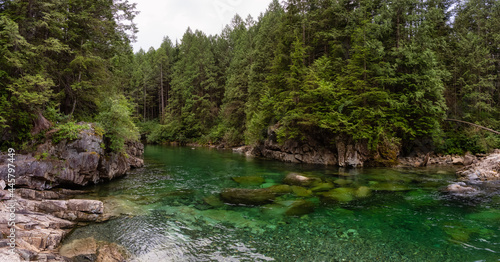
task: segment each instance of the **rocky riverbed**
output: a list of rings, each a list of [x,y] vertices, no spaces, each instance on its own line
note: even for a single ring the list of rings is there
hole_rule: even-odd
[[[127,142],[124,153],[106,153],[103,147],[104,143],[102,135],[98,134],[92,124],[84,123],[78,123],[87,127],[79,133],[78,139],[71,141],[64,140],[56,144],[52,143],[49,130],[45,143],[38,145],[35,151],[29,154],[16,154],[14,158],[15,172],[15,186],[13,190],[8,183],[8,156],[4,154],[0,155],[0,230],[3,236],[0,242],[0,261],[81,261],[77,259],[92,259],[89,261],[125,261],[126,253],[117,245],[90,240],[61,248],[60,244],[63,239],[73,228],[90,223],[106,221],[114,215],[105,210],[103,202],[97,200],[71,199],[75,194],[80,195],[86,191],[65,189],[85,186],[110,180],[125,175],[131,168],[143,166],[142,156],[144,151],[144,146],[138,142]],[[14,253],[10,252],[10,234],[15,235],[16,248]],[[15,220],[9,220],[11,216],[15,216]]]
[[[459,182],[449,185],[446,190],[455,195],[469,197],[484,194],[497,194],[500,190],[500,150],[497,149],[495,152],[458,170],[457,175]]]

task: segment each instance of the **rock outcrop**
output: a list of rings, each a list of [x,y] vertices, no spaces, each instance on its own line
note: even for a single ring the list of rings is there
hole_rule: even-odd
[[[141,157],[143,153],[144,147],[140,142],[131,142],[127,143],[125,153],[113,153],[105,154],[103,147],[103,139],[101,135],[97,134],[92,124],[80,123],[80,125],[87,125],[86,129],[81,131],[77,139],[73,141],[69,141],[63,140],[54,146],[50,139],[43,144],[39,145],[35,153],[23,155],[17,153],[15,158],[16,174],[16,186],[42,190],[49,189],[60,186],[83,186],[109,180],[123,175],[132,167],[139,167],[143,165],[143,161]],[[0,155],[0,179],[7,180],[8,168],[7,155]],[[49,130],[48,137],[53,132]]]
[[[492,196],[500,194],[500,150],[497,149],[494,153],[479,159],[475,159],[472,164],[459,169],[456,173],[460,181],[449,185],[444,191],[454,196],[463,197],[474,197],[478,195],[485,196]],[[467,156],[463,158],[464,164],[469,162]]]
[[[500,180],[500,150],[497,149],[494,153],[481,160],[476,163],[466,167],[456,172],[458,176],[460,180],[465,181],[469,181],[473,182],[478,181],[485,181]]]
[[[68,261],[66,258],[58,254],[58,249],[63,238],[76,226],[78,222],[97,222],[103,219],[104,209],[102,201],[79,199],[61,199],[72,195],[81,193],[81,191],[76,191],[66,190],[63,192],[38,191],[27,189],[18,189],[10,201],[0,201],[0,232],[5,236],[9,236],[14,228],[15,230],[16,249],[13,255],[9,250],[9,237],[0,240],[0,261]],[[15,222],[10,228],[8,224],[12,205],[15,206]],[[26,199],[21,196],[27,196],[32,199]],[[45,195],[51,199],[44,199]]]
[[[253,148],[249,151],[251,155],[274,159],[286,162],[299,163],[304,163],[330,165],[337,165],[343,167],[362,167],[368,161],[373,160],[373,156],[369,152],[367,144],[361,141],[356,142],[350,139],[340,136],[335,139],[335,145],[328,146],[313,139],[309,139],[302,141],[288,140],[281,144],[272,139],[268,139],[262,144]],[[238,148],[234,151],[239,152],[245,150],[245,148]]]

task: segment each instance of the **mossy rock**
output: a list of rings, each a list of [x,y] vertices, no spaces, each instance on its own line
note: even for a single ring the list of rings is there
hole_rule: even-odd
[[[370,186],[370,187],[372,190],[381,191],[409,191],[410,189],[408,186],[394,183],[378,183],[376,184]]]
[[[301,199],[296,199],[294,200],[290,200],[276,201],[275,203],[263,206],[261,210],[264,214],[269,215],[274,217],[283,215],[292,216],[302,216],[313,212],[315,205],[313,202],[307,200]]]
[[[328,191],[334,188],[335,186],[330,182],[321,182],[319,183],[315,183],[311,189],[311,191],[315,192],[319,192]]]
[[[340,187],[342,188],[336,188],[322,194],[323,197],[327,200],[332,200],[340,202],[349,202],[353,200],[354,200],[354,196],[356,191],[354,188],[346,188]]]
[[[262,184],[266,181],[265,180],[263,177],[257,176],[244,176],[240,177],[232,177],[232,180],[236,182],[241,185],[246,186],[257,186]]]
[[[251,189],[233,188],[229,188],[223,190],[220,195],[222,200],[227,203],[233,204],[252,205],[261,205],[273,202],[275,198],[275,193],[269,190],[269,188],[263,189]]]
[[[358,198],[363,198],[367,197],[371,195],[371,191],[373,191],[368,187],[364,186],[360,186],[354,193],[354,195]]]
[[[293,192],[296,196],[303,197],[308,197],[312,195],[312,190],[308,189],[304,187],[298,186],[291,186],[291,188]]]
[[[266,189],[273,193],[278,194],[287,194],[292,192],[292,188],[288,185],[274,185],[269,187]]]
[[[342,179],[338,179],[333,182],[336,184],[342,186],[348,185],[353,183],[353,181],[352,180],[344,179],[340,178]]]
[[[222,200],[217,196],[213,195],[211,195],[204,198],[203,199],[205,203],[213,207],[220,207],[224,206],[224,204]]]

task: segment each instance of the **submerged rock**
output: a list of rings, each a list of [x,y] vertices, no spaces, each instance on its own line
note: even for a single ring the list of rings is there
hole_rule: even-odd
[[[262,177],[258,176],[245,176],[241,177],[232,177],[232,180],[236,182],[241,185],[246,186],[257,186],[263,184],[265,181],[266,180]]]
[[[363,198],[367,197],[371,195],[371,190],[370,188],[365,186],[360,186],[354,193],[354,195],[358,198]]]
[[[315,182],[314,187],[311,188],[311,191],[316,192],[328,191],[335,187],[331,182],[326,182],[322,183],[316,183]]]
[[[217,196],[215,195],[211,195],[204,198],[203,199],[205,203],[213,207],[220,207],[224,206],[224,205],[223,201]]]
[[[309,177],[302,174],[296,173],[290,173],[284,178],[283,183],[290,185],[300,186],[307,187],[313,185],[314,182],[318,182],[322,180],[321,179],[314,177]]]
[[[307,200],[302,199],[298,199],[298,200],[289,201],[285,203],[284,201],[278,203],[287,207],[286,212],[285,210],[285,215],[292,216],[300,216],[311,213],[314,211],[314,204],[311,202]]]
[[[113,243],[109,243],[102,241],[96,241],[94,238],[91,237],[87,238],[74,240],[71,242],[62,246],[60,250],[60,254],[68,258],[72,261],[85,261],[108,262],[120,262],[125,261],[130,256],[124,248],[118,245]]]
[[[400,184],[392,183],[377,183],[372,185],[369,187],[373,190],[380,191],[407,191],[411,190],[408,186]]]
[[[353,183],[353,181],[352,180],[344,179],[340,178],[342,179],[338,179],[333,182],[336,184],[342,186],[348,185]]]
[[[294,194],[300,197],[308,197],[312,195],[313,191],[304,187],[296,186],[291,186],[291,188]]]
[[[447,192],[451,193],[464,195],[469,194],[474,194],[474,195],[479,192],[478,191],[476,188],[469,186],[468,186],[463,182],[459,182],[457,183],[451,184],[444,190]]]
[[[271,202],[276,198],[275,193],[268,189],[251,189],[233,188],[229,188],[223,190],[220,195],[223,201],[227,203],[233,204],[254,205],[261,205],[266,204]]]
[[[261,211],[265,214],[273,218],[278,217],[283,215],[292,216],[302,216],[313,212],[315,207],[314,203],[310,201],[302,199],[298,199],[294,200],[288,200],[278,201],[272,204],[266,205],[262,207]]]
[[[356,192],[357,191],[353,188],[344,188],[340,187],[342,188],[336,188],[327,192],[322,194],[325,200],[332,200],[340,202],[349,202],[353,200],[354,200],[354,196]]]
[[[288,185],[274,185],[267,188],[267,189],[272,192],[279,195],[290,193],[292,192],[292,188]]]

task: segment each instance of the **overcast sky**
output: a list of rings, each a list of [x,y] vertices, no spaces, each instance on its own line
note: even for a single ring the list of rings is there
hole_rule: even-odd
[[[189,26],[193,31],[198,29],[209,35],[219,34],[225,25],[229,23],[237,12],[244,19],[250,14],[256,20],[261,12],[265,12],[271,0],[129,0],[138,4],[136,8],[140,13],[134,18],[140,32],[137,35],[137,42],[133,43],[135,53],[142,47],[146,52],[150,47],[159,48],[164,36],[168,36],[175,43],[175,39],[181,40],[182,36]]]

